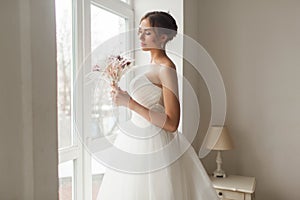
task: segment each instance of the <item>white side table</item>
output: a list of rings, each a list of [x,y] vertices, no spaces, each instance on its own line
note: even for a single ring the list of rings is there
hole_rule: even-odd
[[[228,177],[224,178],[219,178],[211,177],[211,179],[213,186],[216,190],[219,197],[223,200],[254,200],[255,196],[255,188],[256,184],[255,177],[249,177],[233,175],[229,175]]]

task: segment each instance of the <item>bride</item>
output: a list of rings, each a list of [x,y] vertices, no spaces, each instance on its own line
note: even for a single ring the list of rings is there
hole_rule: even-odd
[[[166,43],[173,39],[177,32],[177,27],[175,19],[168,13],[160,11],[148,12],[141,20],[138,33],[142,50],[150,52],[151,56],[150,70],[141,76],[137,76],[131,81],[128,93],[113,85],[111,93],[113,101],[116,106],[122,106],[126,107],[132,111],[132,116],[130,120],[131,126],[120,130],[116,139],[114,145],[121,150],[132,154],[146,157],[145,162],[135,162],[135,160],[127,160],[126,162],[133,165],[137,170],[118,170],[107,167],[97,198],[99,200],[217,200],[218,198],[208,176],[192,146],[190,146],[179,156],[172,156],[180,151],[181,134],[177,132],[180,119],[180,106],[178,98],[178,87],[176,69],[175,65],[166,53],[165,49]],[[163,152],[163,156],[151,157],[152,152]],[[171,143],[173,144],[172,151],[168,148]]]

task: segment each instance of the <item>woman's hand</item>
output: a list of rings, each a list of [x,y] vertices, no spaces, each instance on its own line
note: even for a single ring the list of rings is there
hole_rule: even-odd
[[[118,106],[122,106],[129,107],[129,103],[131,98],[127,92],[120,89],[120,88],[113,85],[112,84],[112,89],[111,93],[112,99],[115,105]]]

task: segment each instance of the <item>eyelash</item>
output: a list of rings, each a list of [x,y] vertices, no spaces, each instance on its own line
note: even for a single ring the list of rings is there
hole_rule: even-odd
[[[151,32],[145,32],[145,35],[151,35]],[[142,31],[138,31],[138,35],[142,34]]]

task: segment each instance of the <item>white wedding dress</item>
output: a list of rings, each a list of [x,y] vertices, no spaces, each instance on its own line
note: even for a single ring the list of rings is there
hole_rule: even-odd
[[[144,172],[134,173],[107,168],[101,185],[98,194],[97,200],[218,200],[216,193],[205,170],[192,146],[189,146],[183,154],[176,159],[168,159],[166,156],[166,162],[162,166],[163,161],[151,160],[160,164],[153,164],[155,170],[149,170]],[[125,152],[146,156],[152,152],[163,151],[166,146],[172,141],[176,141],[175,145],[182,140],[181,133],[177,132],[168,132],[161,129],[150,137],[139,138],[123,132],[121,128],[114,143],[114,146]],[[150,109],[163,111],[162,89],[151,82],[145,74],[133,80],[128,91],[132,98],[141,104]],[[147,121],[136,113],[132,113],[130,124],[142,129],[153,130],[157,130]],[[144,134],[148,131],[141,131],[140,134]],[[129,160],[128,163],[135,163]],[[152,164],[149,162],[149,166]]]

